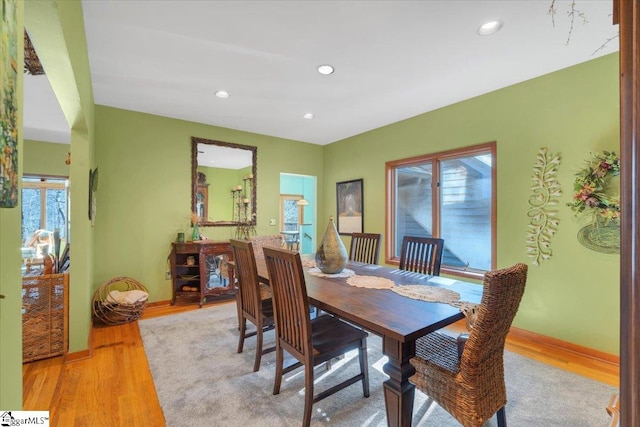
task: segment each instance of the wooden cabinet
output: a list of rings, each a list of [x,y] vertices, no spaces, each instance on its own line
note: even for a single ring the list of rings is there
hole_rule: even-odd
[[[230,243],[226,241],[201,240],[186,242],[173,242],[170,256],[173,293],[170,305],[174,305],[177,299],[193,302],[198,301],[201,306],[208,299],[215,300],[233,297],[237,290],[235,284],[233,272],[228,266],[228,261],[232,259],[232,251]]]

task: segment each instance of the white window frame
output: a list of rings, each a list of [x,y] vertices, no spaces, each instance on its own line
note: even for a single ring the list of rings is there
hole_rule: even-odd
[[[66,189],[67,193],[67,210],[65,214],[67,218],[64,232],[65,240],[69,241],[69,204],[68,177],[46,176],[36,176],[26,175],[23,177],[22,188],[40,189],[40,229],[46,229],[47,220],[46,211],[46,191],[49,189]],[[24,179],[39,179],[39,181],[25,181]]]

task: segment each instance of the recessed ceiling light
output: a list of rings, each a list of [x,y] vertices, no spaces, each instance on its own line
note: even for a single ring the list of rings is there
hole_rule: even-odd
[[[494,21],[490,21],[484,24],[479,28],[478,33],[480,35],[490,35],[495,33],[501,29],[503,25],[502,21],[496,20]]]
[[[218,90],[220,91],[216,91],[215,94],[217,97],[225,99],[230,97],[229,93],[223,90]]]
[[[332,74],[334,71],[334,67],[330,65],[326,64],[322,65],[319,65],[317,69],[320,74],[327,75]]]
[[[314,114],[311,113],[307,113],[303,115],[303,118],[306,119],[312,119],[314,118]]]

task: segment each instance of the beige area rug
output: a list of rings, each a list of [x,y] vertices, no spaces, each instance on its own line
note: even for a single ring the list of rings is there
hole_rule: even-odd
[[[247,339],[243,354],[236,353],[238,335],[236,308],[234,302],[168,316],[139,321],[143,342],[167,425],[173,427],[187,426],[262,427],[300,426],[302,419],[304,377],[301,369],[290,373],[283,382],[280,395],[272,395],[275,353],[264,355],[260,372],[252,373],[255,344],[255,338]],[[605,408],[611,394],[618,391],[610,386],[542,364],[511,352],[505,352],[505,360],[508,400],[506,411],[508,425],[512,427],[550,427],[554,426],[597,427],[609,425]],[[353,385],[314,405],[311,426],[378,427],[387,426],[382,385],[387,378],[381,369],[386,359],[381,353],[381,338],[370,334],[368,341],[368,350],[371,396],[364,399],[360,383]],[[420,392],[416,391],[413,425],[439,427],[460,426],[451,416]],[[334,363],[330,372],[323,367],[316,368],[316,391],[323,390],[357,371],[357,352]],[[266,343],[273,343],[273,331],[265,339]],[[494,416],[485,426],[497,426]]]

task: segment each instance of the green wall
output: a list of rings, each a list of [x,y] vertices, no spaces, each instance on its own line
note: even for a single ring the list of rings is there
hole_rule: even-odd
[[[189,228],[190,194],[190,136],[258,146],[258,234],[275,234],[280,228],[267,225],[270,218],[278,218],[280,173],[318,176],[318,235],[323,233],[329,215],[335,214],[335,182],[364,177],[365,231],[384,231],[384,165],[386,161],[495,140],[498,146],[498,267],[529,260],[525,254],[528,199],[532,168],[538,148],[544,147],[563,156],[558,177],[564,189],[558,234],[552,239],[553,258],[538,267],[531,266],[527,288],[515,326],[614,354],[618,353],[619,256],[593,252],[579,245],[575,237],[582,224],[563,204],[571,198],[573,174],[583,166],[591,151],[619,150],[618,75],[617,53],[322,147],[298,142],[94,105],[80,1],[21,2],[18,24],[22,25],[21,8],[24,4],[24,20],[71,129],[72,164],[69,170],[72,205],[73,267],[70,308],[70,352],[86,349],[90,326],[90,302],[93,291],[103,282],[117,275],[133,276],[149,287],[151,301],[169,300],[171,292],[170,282],[165,280],[166,258],[176,231]],[[13,408],[21,406],[21,363],[19,243],[19,209],[1,209],[0,214],[0,280],[2,291],[17,303],[4,302],[0,314],[3,325],[14,325],[0,330],[2,343],[0,407]],[[96,224],[92,229],[87,217],[88,170],[96,166],[100,169]],[[233,228],[206,227],[202,232],[210,238],[225,239],[232,236]],[[34,146],[28,142],[24,156]],[[25,171],[32,166],[24,158]]]
[[[231,169],[217,168],[198,166],[197,171],[203,173],[207,176],[208,192],[208,216],[207,220],[215,221],[226,220],[231,220],[234,213],[230,193],[232,186],[236,187],[240,181],[237,171]]]
[[[619,336],[619,256],[603,254],[589,250],[579,244],[575,235],[585,223],[574,216],[565,203],[571,201],[574,174],[583,167],[591,152],[606,150],[619,151],[619,119],[618,54],[613,54],[481,96],[325,146],[324,193],[325,217],[335,211],[334,182],[364,177],[365,232],[385,232],[385,162],[430,153],[497,140],[497,267],[501,268],[520,262],[531,263],[525,252],[528,201],[534,164],[538,150],[543,146],[562,157],[558,177],[564,192],[559,209],[560,226],[551,243],[553,257],[539,266],[530,265],[527,288],[514,326],[609,353],[618,354]]]
[[[22,306],[21,293],[20,251],[21,241],[20,231],[21,223],[21,211],[19,207],[12,208],[0,208],[0,294],[5,295],[5,299],[0,300],[0,406],[3,410],[20,409],[22,405],[22,345],[21,310]],[[17,64],[23,64],[23,40],[21,36],[23,27],[23,2],[16,1],[16,18],[14,22],[18,36],[17,41]],[[23,74],[18,70],[16,93],[18,108],[18,129],[22,129],[23,117]],[[18,135],[18,173],[23,169],[23,136],[21,130]]]
[[[70,191],[71,244],[70,255],[73,262],[70,275],[69,310],[69,352],[74,353],[87,350],[90,327],[94,251],[93,230],[87,216],[88,206],[88,172],[94,166],[93,151],[94,104],[81,1],[43,0],[25,2],[25,25],[54,92],[71,130],[71,145],[72,162],[69,169]]]
[[[213,222],[220,221],[231,221],[234,216],[237,215],[236,208],[231,199],[231,187],[235,188],[239,185],[243,186],[247,183],[242,179],[249,176],[252,172],[252,168],[234,169],[198,166],[196,171],[204,173],[207,177],[208,191],[208,220]],[[250,186],[245,189],[247,197],[250,197]]]
[[[278,234],[278,226],[269,226],[269,218],[278,218],[279,206],[279,181],[281,172],[313,175],[321,178],[323,167],[323,146],[304,143],[107,107],[96,105],[96,159],[100,172],[95,229],[95,265],[94,288],[115,276],[129,276],[141,281],[150,291],[150,301],[165,301],[171,299],[171,282],[164,279],[171,244],[179,230],[190,231],[191,175],[191,136],[255,146],[258,150],[257,161],[257,234]],[[231,227],[201,227],[201,233],[212,239],[227,239],[233,236],[235,229]]]
[[[517,327],[614,354],[618,353],[618,333],[619,257],[591,251],[578,244],[575,236],[584,223],[563,205],[572,198],[573,176],[589,157],[591,151],[619,150],[618,74],[618,56],[614,54],[459,103],[338,142],[324,147],[105,107],[97,107],[96,156],[101,172],[96,229],[96,271],[94,286],[116,275],[131,275],[149,286],[152,301],[170,299],[170,283],[164,279],[167,255],[177,230],[188,229],[190,194],[190,137],[194,136],[258,146],[258,234],[275,234],[279,229],[268,225],[268,218],[278,218],[279,172],[318,176],[318,236],[325,229],[328,216],[335,213],[335,182],[364,177],[365,231],[384,231],[384,169],[386,161],[497,140],[497,191],[498,197],[497,264],[500,269],[519,261],[531,263],[525,252],[528,201],[533,164],[540,147],[562,154],[562,163],[558,175],[564,191],[559,209],[560,227],[552,241],[553,257],[539,266],[531,265],[526,293],[515,323]],[[209,237],[224,239],[232,236],[233,228],[206,228],[202,232]]]
[[[55,176],[69,176],[70,170],[70,166],[65,164],[67,158],[67,154],[70,150],[70,144],[51,143],[39,141],[25,140],[23,152],[24,154],[24,161],[23,174],[33,174]]]

